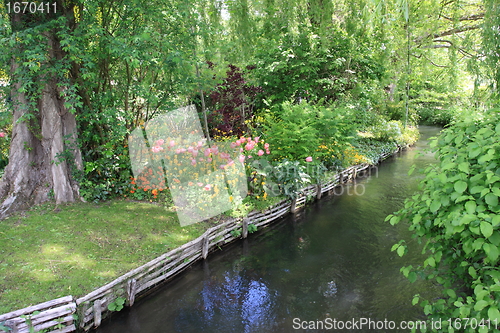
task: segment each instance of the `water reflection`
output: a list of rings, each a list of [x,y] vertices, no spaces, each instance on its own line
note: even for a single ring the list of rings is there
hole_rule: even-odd
[[[407,172],[413,163],[423,168],[434,160],[432,154],[416,155],[425,145],[423,139],[416,147],[387,162],[372,176],[346,186],[346,190],[361,185],[365,188],[363,195],[345,195],[325,198],[263,232],[251,235],[249,239],[230,246],[184,273],[155,294],[141,300],[131,309],[124,310],[102,326],[97,332],[105,333],[124,332],[293,332],[294,318],[305,320],[324,320],[330,318],[345,320],[364,318],[399,321],[424,318],[420,308],[410,306],[413,294],[437,294],[435,287],[422,280],[411,285],[398,271],[403,265],[420,263],[419,244],[409,243],[412,254],[401,258],[389,249],[402,238],[409,239],[407,227],[402,224],[394,227],[383,221],[386,215],[400,208],[404,200],[416,190],[419,176],[408,177]],[[422,129],[426,137],[437,134],[437,128]]]

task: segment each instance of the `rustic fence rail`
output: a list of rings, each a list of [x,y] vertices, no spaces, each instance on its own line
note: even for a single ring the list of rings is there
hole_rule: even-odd
[[[196,261],[207,258],[208,254],[225,245],[238,239],[247,237],[249,223],[259,227],[263,227],[289,213],[295,211],[306,204],[309,198],[320,198],[323,193],[330,192],[337,186],[354,178],[371,167],[368,163],[347,168],[335,175],[325,183],[308,186],[302,189],[300,195],[294,201],[284,200],[262,212],[256,211],[252,212],[242,219],[231,219],[219,225],[207,229],[204,234],[193,240],[156,258],[82,297],[76,299],[72,296],[67,296],[23,309],[0,315],[0,323],[10,328],[12,333],[30,333],[30,327],[34,328],[35,332],[46,330],[51,332],[66,333],[81,330],[87,331],[93,327],[98,327],[106,315],[110,313],[108,306],[119,301],[124,302],[128,306],[132,306],[136,298],[149,289],[173,277]],[[399,148],[392,152],[382,155],[380,161],[397,152]]]

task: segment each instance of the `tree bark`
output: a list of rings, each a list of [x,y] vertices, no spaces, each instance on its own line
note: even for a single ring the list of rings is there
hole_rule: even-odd
[[[0,181],[0,218],[4,218],[12,213],[52,199],[57,203],[69,202],[79,198],[79,186],[72,176],[72,169],[82,169],[82,162],[81,153],[76,143],[77,137],[77,125],[75,115],[65,107],[65,100],[61,97],[65,87],[60,87],[57,77],[40,77],[39,82],[43,82],[41,92],[37,97],[36,110],[28,110],[28,96],[21,90],[22,82],[15,75],[16,70],[20,65],[13,56],[11,63],[11,75],[12,83],[11,98],[13,102],[13,127],[10,147],[9,162]],[[47,42],[47,53],[49,61],[61,60],[64,54],[54,31],[48,31],[45,35]],[[12,14],[11,21],[13,26],[22,26],[23,19],[20,15]],[[28,112],[34,116],[30,119],[19,119]]]

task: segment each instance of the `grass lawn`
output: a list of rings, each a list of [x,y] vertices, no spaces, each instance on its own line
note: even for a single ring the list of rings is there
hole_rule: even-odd
[[[180,226],[175,213],[155,204],[119,200],[97,203],[76,203],[64,205],[46,204],[35,207],[31,210],[0,221],[0,314],[15,310],[67,295],[82,296],[158,256],[199,236],[210,226],[208,222],[198,223],[185,227]]]

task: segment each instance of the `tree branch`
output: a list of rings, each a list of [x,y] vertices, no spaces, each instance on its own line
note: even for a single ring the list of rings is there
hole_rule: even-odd
[[[440,68],[447,68],[450,66],[443,65],[439,65],[435,63],[430,59],[424,55],[418,55],[420,56],[413,55],[414,57],[419,58],[423,57],[424,59],[428,61],[433,65]]]
[[[448,20],[453,21],[457,20],[458,21],[474,21],[479,20],[484,18],[485,12],[481,12],[481,13],[469,15],[467,16],[463,16],[457,19],[455,19],[445,16],[441,14],[440,16]]]
[[[457,34],[468,31],[475,30],[481,28],[482,24],[478,24],[476,25],[468,26],[464,26],[451,29],[439,33],[431,34],[426,35],[428,36],[423,36],[418,38],[414,40],[416,43],[420,43],[422,41],[426,39],[435,39],[440,38],[446,36]]]

